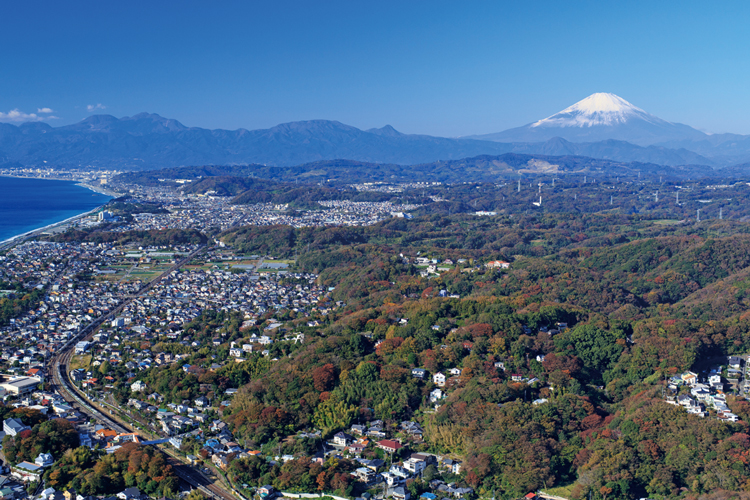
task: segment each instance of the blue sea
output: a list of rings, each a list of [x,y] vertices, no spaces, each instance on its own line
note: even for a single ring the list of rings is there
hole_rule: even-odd
[[[0,242],[21,234],[52,224],[56,223],[89,211],[109,201],[111,197],[94,192],[71,181],[33,179],[0,177]]]

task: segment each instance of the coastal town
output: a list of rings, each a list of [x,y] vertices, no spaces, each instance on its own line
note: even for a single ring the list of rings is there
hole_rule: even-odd
[[[17,296],[20,290],[34,291],[39,300],[35,306],[13,316],[1,327],[0,370],[4,374],[0,394],[12,408],[40,411],[44,419],[67,421],[77,430],[79,445],[113,454],[129,443],[144,443],[163,448],[210,480],[225,475],[232,460],[263,457],[271,464],[301,459],[300,454],[278,453],[258,442],[256,450],[239,444],[222,418],[245,379],[231,372],[243,363],[273,362],[301,347],[305,340],[341,303],[333,302],[314,274],[296,271],[294,262],[267,256],[239,254],[222,243],[150,247],[101,243],[43,241],[31,238],[13,245],[1,256],[0,281],[15,284],[17,288],[3,292],[8,297]],[[290,215],[286,206],[264,204],[237,206],[218,196],[184,196],[170,189],[130,188],[130,203],[157,204],[160,213],[135,213],[126,218],[104,210],[50,229],[42,234],[55,235],[70,230],[89,230],[105,224],[112,233],[172,229],[228,228],[245,225],[287,224],[295,227],[369,225],[388,217],[400,217],[417,206],[377,202],[320,202],[321,210]],[[449,478],[459,479],[461,461],[410,449],[423,443],[423,430],[416,421],[404,421],[395,426],[376,420],[346,428],[325,439],[314,427],[297,435],[299,439],[315,441],[318,450],[311,460],[321,463],[333,457],[356,464],[350,478],[379,497],[410,498],[404,482],[438,467]],[[61,458],[50,449],[27,461],[8,463],[2,486],[14,498],[51,499],[62,493],[43,486],[42,474]],[[207,373],[229,374],[236,387],[201,383],[177,394],[154,387],[150,382],[166,369],[182,374],[185,381],[200,380]],[[424,499],[470,497],[474,490],[433,478]],[[205,334],[192,327],[208,313],[237,319],[238,329],[222,327]],[[32,428],[19,418],[9,417],[4,422],[4,436],[22,436]],[[269,486],[257,490],[233,484],[229,490],[243,498],[278,494]],[[54,368],[65,351],[70,352],[64,374],[71,387],[59,387]],[[88,184],[115,173],[105,172],[83,178],[56,170],[54,178],[67,178]],[[415,260],[425,276],[440,274],[429,259]],[[129,427],[116,429],[95,415],[106,414]],[[131,487],[121,494],[129,500],[146,494]],[[445,397],[439,387],[431,392],[431,406]],[[298,332],[287,328],[289,319],[304,319]],[[12,173],[46,176],[41,171]],[[433,378],[414,375],[429,385]]]
[[[4,466],[0,478],[0,492],[7,498],[42,500],[85,500],[87,495],[53,487],[52,470],[70,459],[70,450],[85,448],[98,456],[127,457],[139,448],[156,448],[176,473],[174,490],[132,480],[115,496],[122,500],[144,500],[158,492],[177,498],[196,494],[217,499],[264,499],[312,494],[351,499],[442,500],[489,498],[489,493],[467,480],[467,465],[458,445],[437,450],[427,438],[429,421],[473,376],[460,360],[476,349],[469,336],[435,347],[446,352],[442,365],[411,355],[395,377],[421,394],[408,420],[380,418],[375,409],[381,402],[366,400],[357,416],[313,418],[303,428],[286,426],[286,410],[270,405],[256,416],[259,429],[250,432],[238,424],[239,416],[255,411],[247,393],[256,376],[285,359],[300,355],[348,304],[333,297],[337,284],[323,285],[320,273],[302,269],[296,257],[244,252],[223,239],[224,232],[247,226],[332,227],[369,226],[388,219],[408,219],[417,205],[382,202],[320,201],[318,210],[291,210],[287,204],[234,204],[229,197],[184,194],[172,187],[116,186],[129,194],[93,213],[12,241],[0,256],[1,297],[19,301],[18,309],[5,315],[0,330],[0,393],[6,409],[3,427]],[[545,354],[553,343],[574,325],[561,321],[540,322],[534,326],[518,325],[527,342],[511,355],[499,339],[492,352],[484,348],[481,361],[494,381],[507,380],[519,396],[541,411],[554,399],[560,381],[538,376],[550,363]],[[741,418],[729,409],[727,397],[748,396],[747,356],[729,356],[702,372],[687,371],[664,381],[663,400],[695,417],[738,423]],[[443,279],[457,275],[477,280],[504,279],[514,263],[496,259],[473,259],[454,251],[392,255],[393,259],[434,289],[433,297],[458,301],[462,294]],[[378,358],[395,349],[398,329],[409,329],[410,317],[390,315],[377,335],[368,321],[358,334],[373,361],[348,368],[337,377],[364,376]],[[161,244],[128,241],[127,236],[166,231],[201,233],[196,241]],[[75,437],[73,444],[37,445],[32,457],[25,444],[53,425]],[[318,473],[315,486],[283,485],[284,470],[311,468]],[[458,324],[435,323],[428,330],[456,339],[467,331]],[[315,380],[319,408],[330,399],[329,384]],[[361,185],[356,189],[389,192],[401,188],[391,185]],[[84,237],[101,231],[113,236],[106,240]],[[526,498],[553,498],[542,492],[531,492]],[[476,211],[475,218],[493,217],[495,212]]]
[[[294,454],[275,455],[268,449],[261,451],[239,445],[221,416],[239,389],[197,383],[188,400],[163,393],[145,381],[153,374],[170,367],[191,380],[207,372],[224,372],[256,356],[273,361],[305,342],[305,333],[288,331],[276,316],[309,318],[304,329],[309,331],[333,309],[340,305],[331,302],[312,274],[295,272],[292,263],[252,256],[236,256],[227,248],[212,249],[169,273],[142,294],[146,282],[178,260],[202,249],[197,246],[128,249],[109,244],[79,244],[30,241],[12,248],[2,259],[2,280],[45,292],[38,306],[14,318],[2,330],[2,370],[5,374],[0,393],[12,406],[41,412],[46,418],[66,420],[75,426],[81,445],[114,453],[126,443],[158,443],[191,465],[203,461],[225,472],[233,459],[264,456],[272,463],[300,459]],[[351,476],[368,488],[382,489],[381,497],[410,498],[403,482],[421,475],[429,465],[458,478],[461,462],[447,457],[410,452],[410,444],[422,444],[423,429],[414,421],[402,422],[395,428],[376,420],[339,431],[326,442],[314,428],[300,434],[298,438],[317,441],[320,450],[312,459],[321,462],[331,457],[346,458],[359,465]],[[76,390],[90,405],[132,424],[133,432],[118,432],[78,410],[79,406],[53,390],[45,390],[53,376],[51,360],[69,345],[74,349],[67,374]],[[26,493],[24,483],[40,484],[41,474],[59,458],[45,451],[32,462],[12,463],[5,481],[17,499]],[[207,336],[191,333],[190,323],[207,311],[237,316],[241,322],[239,333],[220,329]],[[433,479],[431,486],[437,494],[454,498],[469,497],[474,490]],[[116,310],[118,314],[85,340],[76,340],[87,324]],[[17,418],[7,418],[4,424],[5,435],[14,437],[31,428]],[[205,350],[214,353],[201,365],[189,362]],[[433,404],[442,399],[442,390],[436,389],[430,394]],[[242,330],[254,326],[261,334],[243,335]],[[428,384],[432,379],[417,371],[413,375]],[[45,489],[40,499],[55,494]],[[445,388],[444,380],[435,382]]]

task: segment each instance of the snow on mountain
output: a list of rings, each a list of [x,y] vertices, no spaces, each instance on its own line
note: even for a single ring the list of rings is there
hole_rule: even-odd
[[[554,127],[590,127],[600,125],[610,126],[616,124],[623,124],[632,119],[640,119],[652,123],[665,124],[669,123],[648,113],[616,95],[609,93],[595,93],[565,109],[547,118],[537,121],[529,126],[533,128],[549,126]]]
[[[558,136],[572,142],[591,142],[607,140],[627,141],[641,146],[647,146],[669,141],[692,141],[705,139],[706,134],[683,124],[669,122],[652,115],[615,94],[607,93],[595,93],[565,109],[548,117],[518,128],[511,129],[498,133],[471,137],[475,139],[503,142],[543,142]]]

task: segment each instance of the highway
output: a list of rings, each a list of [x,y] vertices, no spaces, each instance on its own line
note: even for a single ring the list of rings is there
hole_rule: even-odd
[[[59,394],[70,404],[82,413],[102,424],[120,433],[134,432],[114,415],[109,416],[96,409],[90,404],[85,395],[74,386],[70,380],[68,367],[77,342],[91,337],[102,324],[115,318],[134,299],[144,294],[161,280],[206,250],[207,246],[202,246],[194,251],[159,275],[133,295],[123,296],[123,302],[107,314],[96,319],[80,330],[76,336],[68,340],[61,350],[51,359],[48,372],[52,374],[52,384]],[[198,489],[209,498],[217,500],[236,500],[243,497],[237,492],[230,492],[204,476],[197,468],[184,464],[168,453],[168,460],[180,479],[191,486]]]

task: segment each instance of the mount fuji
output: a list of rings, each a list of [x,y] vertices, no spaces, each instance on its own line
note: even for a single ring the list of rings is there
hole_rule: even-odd
[[[565,109],[548,117],[521,127],[510,129],[503,132],[471,137],[475,139],[502,142],[542,142],[557,137],[573,142],[594,142],[612,139],[645,146],[668,142],[683,141],[698,141],[707,139],[707,134],[683,124],[669,122],[648,113],[615,94],[607,93],[595,93]]]

